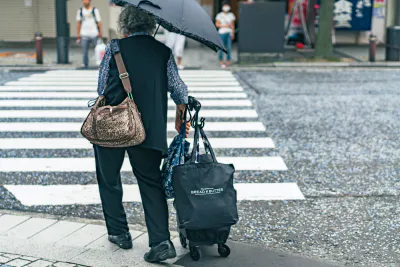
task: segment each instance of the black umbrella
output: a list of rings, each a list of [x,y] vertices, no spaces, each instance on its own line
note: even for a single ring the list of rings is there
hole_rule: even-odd
[[[226,51],[217,30],[209,16],[201,6],[194,0],[117,0],[113,0],[114,3],[119,6],[132,5],[153,15],[157,18],[159,24],[170,32],[174,32],[186,36],[199,42],[207,46],[216,51],[221,50]]]

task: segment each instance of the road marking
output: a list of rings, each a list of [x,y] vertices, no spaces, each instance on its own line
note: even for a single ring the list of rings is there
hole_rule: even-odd
[[[97,184],[92,185],[49,185],[45,186],[39,185],[3,185],[9,191],[25,206],[46,205],[71,205],[76,204],[80,205],[99,204],[101,203]],[[248,200],[252,201],[291,200],[304,200],[304,197],[296,183],[253,183],[245,184],[234,184],[237,194],[238,201]],[[123,202],[141,202],[140,192],[136,184],[127,185],[123,184]]]
[[[79,132],[83,123],[73,123],[45,122],[21,123],[0,123],[0,131],[3,132]],[[264,131],[266,130],[264,126],[261,122],[207,122],[207,131]],[[175,123],[167,123],[167,130],[171,132],[175,132]]]
[[[298,183],[237,183],[234,185],[237,192],[238,201],[245,200],[255,201],[266,200],[304,200],[305,198],[297,184]]]
[[[0,107],[87,107],[88,101],[86,100],[0,100]],[[248,107],[252,106],[251,100],[205,100],[201,101],[202,107]],[[177,105],[171,100],[168,101],[168,106],[172,107]]]
[[[19,79],[19,80],[23,80],[27,78],[36,79],[46,78],[49,79],[59,79],[57,78],[64,79],[70,77],[72,77],[76,79],[86,79],[93,80],[98,79],[98,73],[87,74],[87,75],[80,73],[76,73],[67,75],[63,74],[58,74],[47,73],[43,74],[34,74],[28,77],[24,77]],[[234,75],[230,74],[214,74],[212,73],[200,75],[194,74],[188,74],[190,73],[184,74],[180,73],[180,77],[183,79],[200,79],[202,80],[207,79],[211,80],[218,79],[236,79]]]
[[[98,82],[76,82],[72,81],[64,82],[40,81],[12,81],[10,82],[5,83],[6,86],[15,85],[19,85],[40,86],[52,86],[54,90],[55,88],[59,86],[70,86],[74,85],[87,86],[96,86]],[[223,82],[205,81],[202,81],[198,82],[185,82],[185,83],[188,87],[195,86],[208,86],[212,87],[225,86],[240,86],[239,82],[235,81],[231,82]]]
[[[0,138],[0,149],[91,149],[93,145],[83,138]],[[213,149],[222,148],[275,148],[274,144],[271,138],[210,138],[209,140],[212,145]],[[168,139],[169,145],[172,141],[172,137]]]
[[[221,70],[182,70],[184,71],[179,71],[180,76],[185,77],[212,77],[210,78],[221,76],[233,76],[232,72]],[[75,70],[67,70],[61,71],[49,71],[43,74],[33,74],[36,75],[57,76],[62,76],[66,77],[73,76],[81,76],[88,77],[93,76],[97,77],[99,72],[98,71],[98,70],[87,71]]]
[[[0,118],[77,118],[84,119],[88,114],[88,110],[0,110]],[[256,111],[252,109],[246,110],[213,110],[208,109],[204,110],[201,110],[201,116],[208,118],[257,118],[258,116]],[[176,112],[175,110],[168,110],[168,118],[175,118]]]
[[[98,95],[94,92],[0,92],[0,98],[62,98],[85,99],[96,98]],[[247,93],[232,93],[191,93],[190,95],[199,99],[220,98],[233,98],[231,99],[240,98],[247,98]]]
[[[63,91],[68,92],[72,91],[87,92],[97,92],[97,86],[58,86],[57,88],[53,87],[33,86],[26,85],[22,86],[18,85],[13,85],[11,86],[0,86],[0,91],[53,91],[51,92],[58,91]],[[231,87],[227,86],[221,87],[209,87],[195,86],[191,86],[189,89],[190,94],[193,92],[210,92],[208,91],[215,92],[242,92],[244,91],[242,87],[238,86]]]
[[[33,81],[39,81],[54,82],[58,83],[79,82],[92,82],[97,83],[98,79],[97,75],[92,77],[80,76],[82,77],[76,76],[69,77],[61,76],[55,77],[53,76],[43,75],[38,77],[32,76],[21,78],[17,81],[24,81],[22,82]],[[237,81],[234,76],[219,77],[217,76],[208,78],[214,82],[237,82]],[[185,83],[196,82],[201,82],[205,80],[207,78],[203,77],[183,77],[185,76],[181,77],[185,82]]]
[[[95,162],[94,158],[0,158],[0,171],[3,172],[95,172]],[[281,157],[218,157],[218,162],[230,164],[230,163],[234,164],[236,170],[239,171],[249,170],[268,171],[280,171],[287,170],[287,168]],[[125,160],[121,171],[131,171],[129,160]]]
[[[0,110],[0,118],[10,119],[27,118],[35,118],[39,119],[52,118],[56,119],[71,118],[84,119],[88,113],[88,109],[77,109],[87,107],[87,100],[96,97],[98,71],[65,71],[61,70],[37,74],[0,86],[0,98],[26,98],[27,100],[8,99],[0,100],[0,107],[10,108],[14,110]],[[201,116],[213,118],[259,118],[241,85],[230,72],[222,71],[180,71],[181,77],[189,86],[190,95],[200,99],[203,107]],[[42,205],[99,204],[100,200],[97,185],[53,185],[49,186],[35,185],[3,185],[25,206]],[[95,173],[95,161],[93,157],[79,158],[0,158],[0,175],[5,173],[14,172],[24,175],[28,172],[38,172],[53,173],[62,172],[72,176],[78,172]],[[305,198],[296,184],[290,183],[274,184],[253,183],[255,184],[235,184],[239,200],[300,200]],[[0,142],[0,150],[21,149],[25,150],[34,149],[42,150],[55,149],[62,149],[66,151],[74,149],[92,149],[92,145],[83,138],[2,138]],[[237,171],[258,171],[263,173],[267,171],[286,171],[287,167],[282,158],[278,156],[264,157],[217,157],[218,161],[222,163],[232,163]],[[79,132],[82,123],[66,122],[0,122],[0,132]],[[271,149],[275,147],[271,138],[264,137],[230,138],[209,138],[215,149]],[[240,131],[257,132],[265,132],[265,127],[260,121],[252,122],[207,122],[206,130],[212,132],[236,132]],[[124,185],[124,202],[141,202],[140,195],[137,185]],[[174,118],[175,114],[173,101],[169,100],[168,118]],[[131,173],[131,167],[126,157],[122,167],[122,171]],[[167,124],[168,132],[176,132],[173,122]],[[59,108],[56,110],[45,110],[49,107]],[[37,98],[56,98],[49,100],[41,100]],[[25,107],[32,107],[32,110],[21,110]],[[71,98],[83,100],[66,100],[62,98]],[[218,109],[224,106],[231,109]],[[225,98],[220,101],[214,98]],[[168,138],[169,144],[173,138]],[[65,110],[60,108],[70,108]]]

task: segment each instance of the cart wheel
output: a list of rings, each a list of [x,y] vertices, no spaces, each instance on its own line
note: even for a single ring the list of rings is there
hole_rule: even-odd
[[[182,233],[178,234],[180,235],[180,242],[183,248],[187,248],[187,240],[183,234]]]
[[[228,257],[230,254],[230,248],[225,244],[220,244],[222,245],[218,245],[218,252],[220,255],[220,256],[224,257]]]
[[[197,246],[191,246],[190,249],[190,257],[193,259],[191,260],[198,261],[201,257],[201,252]]]

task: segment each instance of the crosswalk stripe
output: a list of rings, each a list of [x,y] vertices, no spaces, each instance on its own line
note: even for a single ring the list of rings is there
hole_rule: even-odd
[[[0,107],[87,107],[88,101],[86,100],[0,100]],[[249,107],[253,105],[250,100],[244,99],[246,100],[205,100],[201,101],[202,107]],[[171,100],[168,101],[168,106],[173,107],[177,105]]]
[[[31,81],[29,82],[36,81],[43,81],[50,82],[63,83],[67,82],[67,83],[72,81],[75,82],[90,82],[97,83],[99,78],[95,76],[91,77],[83,77],[85,76],[79,77],[74,76],[72,77],[51,77],[43,75],[44,76],[38,77],[32,77],[32,76],[20,78],[18,81],[22,81],[24,82]],[[238,81],[234,78],[236,77],[214,77],[216,78],[212,78],[213,82],[236,82]],[[182,80],[183,78],[185,82],[200,82],[205,80],[204,77],[182,77]]]
[[[86,174],[91,176],[95,171],[95,163],[91,153],[92,145],[79,134],[82,123],[72,119],[84,120],[88,113],[87,100],[96,97],[98,70],[84,71],[57,70],[29,76],[0,86],[0,118],[5,122],[0,122],[0,132],[4,138],[0,138],[0,151],[11,155],[16,152],[12,157],[0,158],[0,175],[10,176],[17,172],[19,176],[30,175],[34,173],[46,173],[53,176]],[[255,173],[269,171],[287,171],[287,166],[280,156],[265,156],[268,150],[275,148],[273,140],[264,135],[266,128],[260,121],[256,121],[258,115],[244,90],[231,72],[223,70],[213,71],[194,71],[186,70],[179,73],[189,87],[189,94],[200,100],[202,105],[201,117],[214,118],[206,123],[205,131],[210,132],[210,142],[216,150],[218,161],[222,163],[232,163],[240,176],[251,176]],[[77,184],[67,185],[57,184],[49,186],[35,185],[14,185],[10,183],[3,186],[26,206],[42,205],[99,204],[100,200],[97,185],[81,185]],[[235,184],[239,200],[300,200],[305,198],[296,183],[248,183],[246,184]],[[124,185],[124,202],[141,202],[140,194],[136,184]],[[173,137],[176,133],[175,126],[171,119],[175,117],[175,102],[168,100],[168,116],[170,122],[167,124],[168,136]],[[129,159],[125,159],[122,168],[124,175],[131,170]],[[62,150],[64,157],[55,158],[48,156],[53,150]],[[244,156],[236,156],[240,150],[244,152],[246,148],[250,155]],[[253,181],[258,177],[249,177],[248,181]],[[39,135],[43,138],[32,138]],[[169,144],[173,138],[167,139]],[[35,122],[28,122],[33,118]],[[66,120],[71,122],[61,122]]]
[[[82,85],[91,86],[96,86],[98,82],[78,82],[70,81],[66,82],[38,81],[13,81],[5,83],[6,86],[15,85],[22,85],[43,86],[51,86],[55,87],[62,86]],[[215,82],[201,81],[199,82],[185,82],[185,83],[189,88],[192,86],[208,86],[212,87],[223,86],[240,86],[240,85],[237,81],[231,82]]]
[[[71,73],[53,73],[47,72],[43,74],[34,74],[28,77],[35,78],[44,78],[42,77],[51,78],[62,78],[71,77],[80,78],[97,79],[99,74],[98,72],[87,73],[87,74],[79,72]],[[223,79],[231,79],[236,77],[233,74],[229,73],[209,73],[199,74],[201,75],[194,73],[182,73],[181,71],[180,76],[183,79],[189,78],[206,79],[210,79],[210,80],[222,78]]]
[[[4,187],[12,193],[24,206],[47,205],[71,205],[76,204],[80,205],[99,204],[101,203],[98,191],[98,185],[49,185],[45,186],[39,185],[4,185]],[[303,200],[304,196],[299,189],[296,183],[262,183],[244,184],[236,183],[234,186],[237,192],[238,201],[247,200]],[[130,185],[123,185],[123,202],[141,202],[141,199],[138,185],[134,184]]]
[[[81,138],[0,138],[0,150],[3,149],[92,149],[92,144],[85,139]],[[275,148],[274,144],[271,138],[244,138],[241,137],[237,138],[210,138],[209,140],[213,148],[217,149],[222,148]],[[168,139],[169,145],[172,141],[172,137]]]
[[[0,92],[9,91],[25,92],[34,91],[40,91],[63,92],[78,91],[81,92],[97,92],[97,86],[82,86],[78,85],[70,86],[46,87],[42,86],[16,85],[10,86],[0,86]],[[210,87],[194,86],[189,87],[190,95],[193,92],[242,92],[244,91],[242,87],[238,86],[231,87],[227,86],[221,87]]]
[[[48,122],[44,123],[40,122],[14,123],[7,123],[0,123],[0,128],[2,132],[79,132],[83,123],[70,123]],[[264,126],[261,122],[207,122],[207,131],[264,131],[266,130]],[[170,132],[175,132],[175,123],[167,123],[167,130]]]
[[[84,119],[88,114],[88,110],[0,110],[0,118],[79,118]],[[201,116],[207,118],[257,118],[258,116],[256,111],[252,109],[244,110],[217,110],[207,109],[201,112]],[[177,112],[173,110],[168,110],[168,118],[174,118]]]
[[[179,73],[181,77],[191,76],[202,77],[209,77],[213,78],[217,76],[232,76],[232,73],[228,71],[222,70],[180,70]],[[98,76],[98,70],[90,70],[86,71],[78,70],[59,70],[57,71],[49,71],[44,74],[47,76],[53,76],[51,75],[57,76],[61,75],[65,76],[69,76],[71,75],[75,76],[79,75],[82,76],[89,77],[92,75]],[[42,74],[36,74],[39,75],[44,75]]]
[[[1,172],[95,172],[95,163],[94,158],[0,158]],[[218,157],[218,162],[229,164],[232,163],[237,171],[254,170],[263,171],[270,170],[268,171],[277,170],[275,171],[287,170],[287,168],[281,157]],[[121,171],[131,171],[129,160],[125,160]]]
[[[66,98],[81,99],[96,98],[98,93],[92,92],[0,92],[0,98]],[[222,98],[233,98],[231,99],[240,98],[247,98],[247,93],[233,93],[227,92],[229,93],[191,93],[190,95],[199,99]]]

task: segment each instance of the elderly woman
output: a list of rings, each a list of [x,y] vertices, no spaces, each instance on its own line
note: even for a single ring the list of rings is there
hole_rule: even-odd
[[[132,168],[138,184],[142,200],[149,239],[150,251],[143,256],[147,262],[157,262],[176,257],[175,248],[171,242],[168,223],[169,219],[168,208],[161,180],[160,168],[161,160],[167,153],[167,128],[168,92],[177,106],[176,113],[175,128],[179,131],[183,122],[181,118],[188,100],[188,94],[187,87],[179,76],[175,62],[170,49],[152,37],[156,24],[154,17],[134,7],[130,6],[124,8],[119,18],[119,29],[125,38],[119,40],[119,46],[133,89],[133,97],[141,114],[146,134],[146,139],[141,145],[124,148],[110,148],[94,145],[96,164],[96,171],[103,211],[109,236],[109,241],[124,249],[132,248],[132,240],[129,230],[122,200],[123,195],[120,172],[124,159],[127,150]],[[108,105],[119,105],[127,96],[120,79],[116,63],[108,44],[106,49],[106,53],[100,66],[98,89],[100,95],[104,95]],[[186,125],[187,135],[189,131],[189,125]]]

